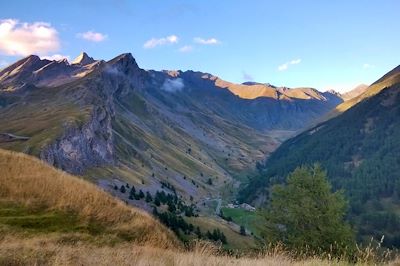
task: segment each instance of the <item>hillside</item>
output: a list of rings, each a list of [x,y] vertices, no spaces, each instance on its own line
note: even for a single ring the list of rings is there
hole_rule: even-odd
[[[341,94],[341,98],[345,101],[351,100],[352,99],[362,94],[367,90],[369,86],[365,84],[361,84],[357,86],[349,91],[345,93]]]
[[[162,248],[172,248],[180,243],[171,232],[143,211],[130,207],[88,182],[51,167],[37,159],[20,153],[0,150],[0,229],[3,238],[30,238],[51,236],[57,239],[69,238],[84,242],[97,241],[111,244],[112,242],[119,243],[127,242],[139,245],[149,245]]]
[[[400,237],[396,228],[400,227],[399,207],[400,209],[399,196],[400,180],[398,176],[400,169],[400,162],[398,158],[400,143],[400,122],[398,118],[400,113],[400,77],[399,66],[370,86],[362,96],[362,100],[344,113],[305,132],[283,143],[268,159],[260,176],[252,180],[247,188],[243,191],[242,200],[256,200],[257,193],[253,193],[258,187],[259,195],[268,195],[268,189],[272,184],[281,182],[288,173],[298,166],[306,164],[320,163],[328,171],[328,175],[335,189],[343,189],[350,201],[351,208],[349,218],[358,231],[360,240],[367,240],[371,236],[378,238],[385,236],[384,245],[388,247],[400,247]]]

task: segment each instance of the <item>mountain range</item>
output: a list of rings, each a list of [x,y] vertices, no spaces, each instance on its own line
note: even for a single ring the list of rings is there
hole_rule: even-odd
[[[312,88],[278,88],[268,84],[251,83],[243,84],[230,83],[210,74],[192,71],[158,71],[141,69],[131,54],[122,54],[108,61],[94,59],[83,53],[70,63],[66,60],[57,61],[43,60],[34,55],[24,58],[0,71],[0,132],[3,137],[0,147],[34,155],[51,164],[70,173],[83,175],[106,188],[117,182],[131,181],[147,190],[154,191],[162,187],[161,182],[169,182],[189,201],[189,194],[198,202],[206,196],[232,195],[242,181],[255,172],[256,162],[262,160],[284,140],[308,124],[328,113],[344,100],[337,93],[331,92],[322,93]]]

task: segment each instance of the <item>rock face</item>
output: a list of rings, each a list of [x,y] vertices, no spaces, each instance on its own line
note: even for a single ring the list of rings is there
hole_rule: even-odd
[[[92,167],[110,164],[114,162],[114,154],[113,137],[111,123],[112,118],[110,112],[98,106],[94,111],[90,120],[80,128],[65,126],[66,129],[62,137],[56,140],[48,146],[44,147],[40,154],[40,158],[52,165],[71,173],[80,174],[87,168]]]

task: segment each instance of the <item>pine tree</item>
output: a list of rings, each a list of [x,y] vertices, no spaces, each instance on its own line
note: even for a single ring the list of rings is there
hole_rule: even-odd
[[[160,206],[161,205],[159,197],[156,196],[154,200],[154,203],[156,206]]]
[[[307,251],[317,253],[329,252],[331,254],[342,254],[345,250],[354,247],[354,235],[348,223],[343,220],[347,209],[347,203],[341,192],[331,192],[331,187],[327,179],[326,172],[322,170],[318,164],[313,167],[302,167],[298,168],[287,176],[287,185],[275,185],[272,189],[271,199],[268,210],[265,215],[266,221],[264,236],[266,236],[267,242],[274,243],[281,242],[289,248],[300,251],[304,251],[307,247]]]
[[[151,195],[147,190],[146,195],[145,201],[147,202],[151,202],[153,200]]]
[[[136,190],[134,186],[132,185],[130,192],[130,195],[134,196],[133,195],[135,194]]]
[[[240,234],[245,236],[246,234],[246,230],[244,226],[242,224],[240,227]]]
[[[139,194],[138,194],[140,199],[143,199],[145,196],[144,192],[141,190],[139,190]]]

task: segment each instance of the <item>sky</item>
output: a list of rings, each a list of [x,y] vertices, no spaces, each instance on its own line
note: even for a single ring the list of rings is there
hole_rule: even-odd
[[[210,73],[228,81],[239,83],[247,81],[253,81],[288,87],[313,87],[322,91],[333,89],[343,92],[363,83],[370,84],[400,63],[400,41],[398,12],[400,8],[400,0],[301,0],[220,0],[216,1],[164,0],[129,1],[125,0],[94,0],[68,1],[40,0],[30,1],[14,0],[0,2],[0,69],[30,54],[36,54],[44,58],[58,59],[64,57],[72,60],[83,50],[96,59],[108,60],[122,53],[131,52],[142,69],[194,70]]]

